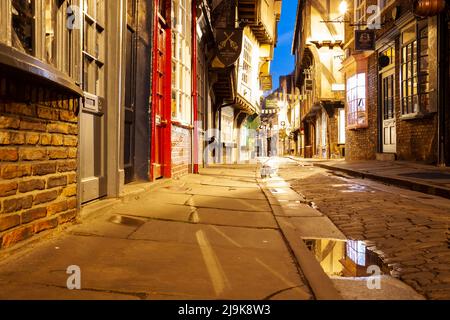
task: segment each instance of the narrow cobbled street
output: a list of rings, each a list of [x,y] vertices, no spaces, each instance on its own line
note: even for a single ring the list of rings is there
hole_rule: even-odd
[[[368,180],[359,179],[313,166],[312,162],[304,161],[292,161],[284,163],[279,173],[292,185],[293,189],[304,196],[306,201],[314,203],[323,214],[327,215],[336,226],[350,239],[363,240],[374,249],[393,270],[393,274],[430,299],[450,299],[450,228],[450,201],[443,198],[386,185]]]
[[[450,296],[449,279],[448,229],[450,201],[369,181],[363,181],[315,167],[311,162],[301,162],[283,158],[266,158],[253,165],[221,165],[201,170],[201,175],[188,175],[178,179],[159,181],[138,192],[139,188],[121,199],[90,204],[84,208],[78,222],[32,244],[3,255],[0,271],[0,298],[5,299],[220,299],[292,299],[299,300],[322,299],[445,299]],[[345,277],[327,273],[327,264],[337,257],[332,257],[337,246],[335,240],[344,243],[348,240],[363,241],[368,250],[375,252],[390,269],[382,277],[381,286],[374,291],[366,284],[368,274],[357,277]],[[312,239],[333,239],[319,257],[306,249],[305,243]],[[80,269],[80,290],[67,290],[70,276],[67,272],[72,265]],[[269,161],[271,170],[264,169]]]

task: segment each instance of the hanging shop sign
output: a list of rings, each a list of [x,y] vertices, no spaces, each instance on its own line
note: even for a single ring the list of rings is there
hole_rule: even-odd
[[[366,30],[355,30],[355,50],[358,51],[374,51],[375,49],[375,30],[368,29]]]
[[[446,4],[445,0],[415,0],[413,3],[413,13],[421,17],[429,17],[437,15],[442,12],[443,12],[446,6]]]
[[[224,67],[228,67],[232,65],[237,61],[241,54],[242,49],[243,35],[243,29],[219,28],[216,31],[217,55],[218,59],[223,63]]]
[[[273,85],[272,80],[272,76],[270,75],[266,75],[268,76],[261,76],[260,79],[261,86],[261,90],[265,91],[269,91],[272,90]]]
[[[278,106],[278,100],[276,99],[266,99],[265,102],[265,108],[268,109],[276,109]]]
[[[305,82],[305,91],[309,91],[307,92],[313,91],[313,80],[311,79],[306,79]]]

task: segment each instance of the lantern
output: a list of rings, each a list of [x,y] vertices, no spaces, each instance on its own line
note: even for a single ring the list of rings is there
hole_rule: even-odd
[[[440,13],[445,9],[446,5],[446,4],[445,0],[415,0],[413,4],[413,12],[417,15],[421,17],[428,17],[436,15]]]

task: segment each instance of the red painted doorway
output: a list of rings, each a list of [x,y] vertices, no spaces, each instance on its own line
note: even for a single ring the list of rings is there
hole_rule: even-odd
[[[153,107],[152,118],[152,153],[151,160],[152,162],[150,175],[152,180],[171,176],[171,57],[171,41],[170,22],[167,18],[170,11],[169,5],[171,1],[156,0],[155,16],[155,29],[153,60],[153,92],[152,103]]]

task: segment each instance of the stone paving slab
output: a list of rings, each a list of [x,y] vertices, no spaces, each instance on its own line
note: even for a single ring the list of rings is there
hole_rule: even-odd
[[[218,291],[213,286],[199,246],[186,244],[117,239],[98,237],[68,236],[53,242],[51,246],[37,249],[24,259],[9,263],[0,269],[0,279],[8,278],[21,283],[20,291],[26,291],[38,284],[46,284],[52,293],[65,287],[67,276],[65,271],[69,263],[79,265],[82,272],[82,287],[90,291],[96,290],[107,292],[126,292],[134,298],[141,293],[159,292],[185,296],[230,299],[236,298],[245,299],[261,299],[293,285],[303,288],[293,264],[288,263],[290,256],[286,249],[277,254],[273,251],[259,250],[255,251],[250,249],[230,247],[212,247],[214,260],[220,262]],[[2,284],[0,291],[7,292],[11,298],[15,296],[14,285]],[[311,298],[304,290],[299,290],[297,298]]]
[[[260,190],[256,188],[226,187],[211,186],[207,188],[203,186],[190,184],[189,187],[189,194],[197,195],[214,196],[226,197],[229,198],[257,200],[265,200],[265,196],[261,192]]]
[[[280,234],[277,230],[261,229],[237,227],[223,226],[206,225],[190,223],[183,223],[160,221],[155,220],[146,223],[131,235],[128,239],[157,241],[168,242],[175,242],[187,244],[197,244],[196,234],[201,231],[208,237],[210,245],[221,247],[228,247],[249,248],[269,250],[276,250],[283,246],[283,241]]]
[[[271,212],[256,212],[234,211],[222,210],[218,209],[202,208],[197,209],[197,214],[199,223],[210,224],[214,224],[236,226],[242,226],[260,228],[278,228]]]
[[[159,219],[175,220],[180,221],[188,221],[194,209],[189,206],[161,203],[151,200],[137,200],[139,201],[122,204],[112,209],[111,212],[116,214],[148,218]]]
[[[254,166],[237,170],[220,169],[212,171],[204,170],[205,175],[193,175],[156,186],[147,192],[134,194],[121,202],[115,203],[101,214],[91,216],[52,239],[37,244],[33,249],[23,254],[10,256],[6,261],[0,261],[0,294],[5,293],[11,298],[48,299],[57,296],[62,299],[255,299],[313,299],[312,295],[276,225],[270,206],[256,182]],[[66,270],[69,265],[80,265],[83,291],[70,291],[65,288],[67,277]],[[196,187],[196,192],[203,193],[211,187],[219,196],[189,193],[189,187]],[[256,197],[249,199],[237,198],[247,191]],[[225,173],[229,178],[220,178],[221,173]]]
[[[338,239],[345,240],[347,239],[343,233],[326,217],[290,217],[288,218],[284,217],[279,217],[280,220],[284,220],[285,222],[293,224],[298,231],[300,237],[305,238],[321,238]]]
[[[198,195],[194,195],[190,200],[190,205],[197,207],[208,208],[213,208],[231,210],[256,212],[261,211],[267,212],[271,210],[266,200],[235,199],[231,199],[223,197],[207,196]]]

